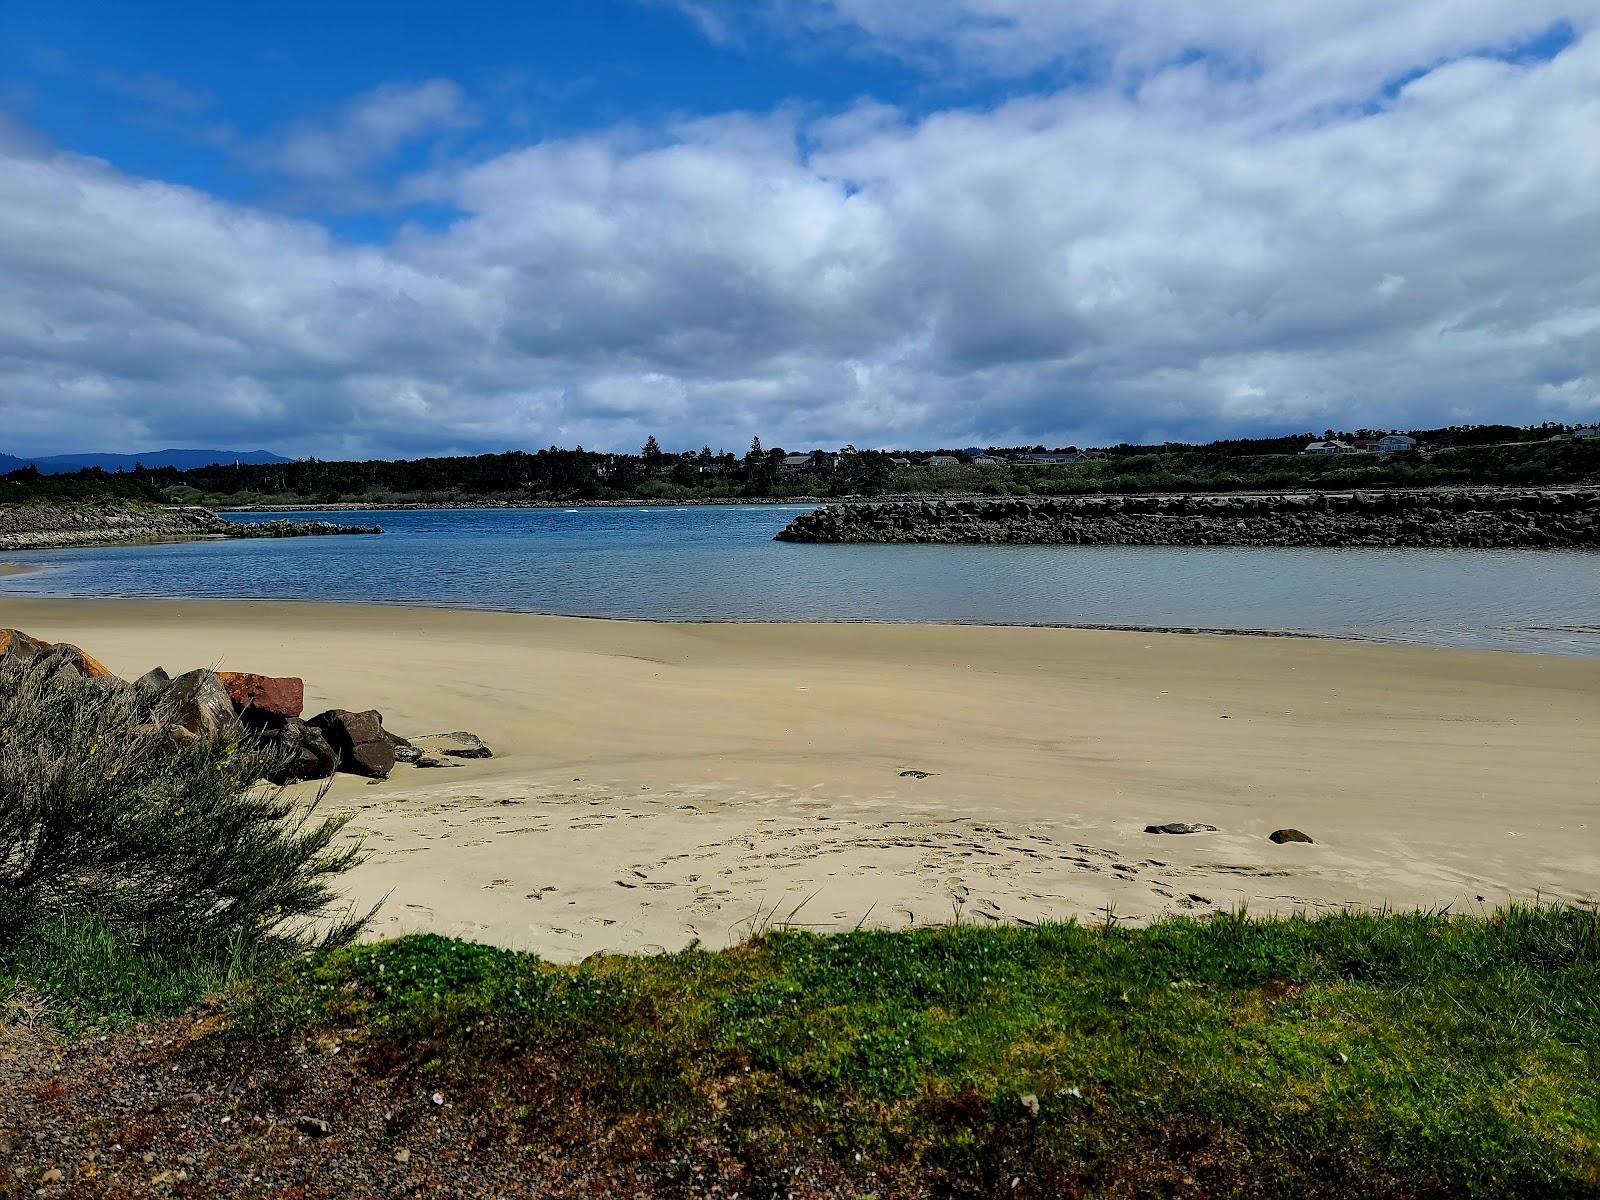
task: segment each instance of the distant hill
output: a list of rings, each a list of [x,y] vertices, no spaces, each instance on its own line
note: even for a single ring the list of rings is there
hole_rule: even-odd
[[[65,454],[24,458],[0,453],[0,473],[10,472],[32,464],[43,474],[68,473],[96,466],[108,472],[133,469],[137,464],[146,467],[172,467],[183,470],[220,464],[268,465],[289,463],[296,460],[261,450],[249,451],[198,449],[165,449],[133,454],[101,453]]]

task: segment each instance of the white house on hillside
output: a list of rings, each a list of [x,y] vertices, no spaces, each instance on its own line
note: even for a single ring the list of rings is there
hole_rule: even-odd
[[[1355,448],[1345,442],[1337,440],[1329,440],[1325,441],[1314,441],[1308,444],[1302,452],[1306,454],[1323,454],[1356,453]]]
[[[935,467],[946,467],[959,465],[959,459],[953,456],[943,455],[934,455],[926,459],[924,465]]]
[[[1380,453],[1391,453],[1409,451],[1416,448],[1416,439],[1401,434],[1391,433],[1378,440],[1375,447],[1376,451]]]

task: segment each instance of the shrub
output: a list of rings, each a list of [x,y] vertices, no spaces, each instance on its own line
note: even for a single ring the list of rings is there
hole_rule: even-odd
[[[134,933],[143,946],[220,946],[243,938],[254,944],[288,947],[345,942],[370,918],[335,914],[332,880],[363,857],[359,845],[335,846],[347,817],[316,818],[321,793],[307,802],[259,782],[274,762],[251,743],[226,738],[178,740],[148,713],[149,701],[127,685],[58,680],[34,668],[0,674],[0,943],[16,941],[31,924],[87,914]]]

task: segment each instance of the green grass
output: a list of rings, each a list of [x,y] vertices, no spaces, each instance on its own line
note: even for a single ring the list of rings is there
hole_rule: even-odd
[[[553,966],[534,957],[427,935],[341,950],[269,974],[245,995],[227,1043],[293,1040],[330,1030],[381,1069],[508,1113],[529,1138],[581,1140],[594,1128],[623,1126],[652,1169],[733,1156],[747,1180],[777,1188],[797,1164],[810,1164],[864,1192],[916,1182],[946,1194],[1540,1195],[1593,1196],[1600,1190],[1600,918],[1592,911],[1541,906],[1470,919],[1418,914],[1344,915],[1278,920],[1169,920],[1144,929],[967,927],[826,937],[782,931],[733,950]]]
[[[95,917],[75,919],[58,915],[32,924],[7,947],[0,948],[0,1016],[10,1008],[32,1013],[41,1006],[54,1025],[69,1036],[123,1026],[143,1019],[178,1014],[208,996],[250,978],[284,959],[283,951],[236,936],[218,947],[167,944],[157,949],[148,938]]]

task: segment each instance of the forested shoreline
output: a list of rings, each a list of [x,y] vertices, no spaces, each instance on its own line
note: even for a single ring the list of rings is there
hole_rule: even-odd
[[[939,453],[865,450],[795,454],[754,442],[746,454],[662,451],[652,438],[638,454],[603,453],[576,448],[404,460],[326,461],[315,458],[280,464],[229,464],[183,470],[167,467],[109,473],[96,468],[50,476],[29,468],[0,477],[0,504],[118,499],[138,503],[250,508],[311,504],[505,504],[729,501],[907,496],[1061,496],[1150,492],[1215,492],[1483,486],[1552,486],[1600,482],[1600,439],[1553,440],[1540,429],[1521,430],[1480,427],[1457,431],[1453,444],[1401,454],[1303,454],[1304,437],[1219,442],[1208,446],[1118,446],[1086,461],[1018,462],[1031,448],[1004,448],[976,455],[964,450]],[[1479,444],[1479,429],[1506,440]]]

